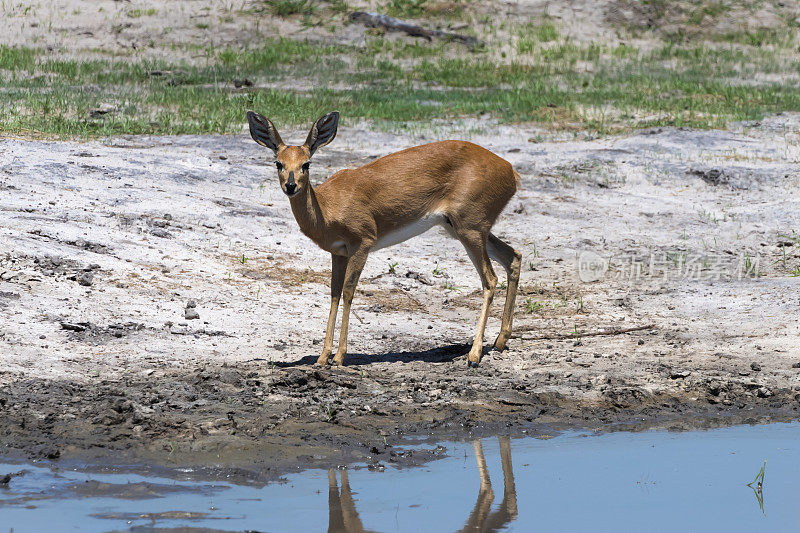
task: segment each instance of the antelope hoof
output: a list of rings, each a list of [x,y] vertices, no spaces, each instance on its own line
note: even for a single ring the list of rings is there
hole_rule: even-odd
[[[506,344],[508,340],[509,336],[501,333],[497,338],[494,344],[494,348],[499,351],[502,351],[506,349]]]
[[[479,351],[472,350],[468,356],[468,367],[473,368],[478,366],[480,362],[482,353]]]
[[[333,359],[332,361],[332,365],[341,367],[344,366],[344,360],[345,354],[341,354],[341,355],[337,354]]]
[[[329,363],[330,354],[324,354],[319,357],[317,362],[313,366],[322,367],[327,366]]]

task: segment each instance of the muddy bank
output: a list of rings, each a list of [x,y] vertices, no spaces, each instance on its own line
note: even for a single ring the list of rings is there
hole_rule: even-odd
[[[401,361],[383,369],[355,366],[345,370],[315,369],[303,364],[290,364],[271,369],[252,363],[234,367],[206,366],[185,370],[164,369],[144,378],[101,380],[91,384],[26,378],[0,389],[4,454],[31,459],[77,462],[123,469],[125,464],[147,464],[156,469],[194,468],[194,476],[223,478],[256,483],[277,479],[285,473],[311,467],[327,467],[365,461],[372,468],[419,465],[447,451],[435,449],[404,451],[405,437],[419,436],[431,443],[439,439],[503,433],[514,435],[550,435],[567,428],[643,430],[657,427],[681,430],[745,423],[792,420],[798,418],[798,393],[776,389],[766,398],[751,382],[700,380],[678,387],[679,393],[654,393],[623,383],[597,385],[598,400],[581,403],[557,393],[539,393],[556,379],[547,375],[520,377],[510,372],[466,369],[468,345],[437,349],[424,353],[391,354],[383,359]]]
[[[303,237],[276,182],[270,156],[245,136],[130,137],[85,143],[0,140],[0,432],[6,452],[48,458],[79,456],[160,463],[242,465],[267,477],[290,467],[353,460],[404,461],[387,446],[408,434],[458,435],[470,431],[514,430],[636,422],[697,425],[686,418],[711,416],[715,424],[794,417],[800,393],[800,214],[800,118],[788,114],[722,131],[656,129],[616,138],[539,143],[532,128],[484,126],[466,136],[510,160],[523,177],[523,185],[496,226],[496,234],[522,251],[524,262],[512,341],[506,353],[488,352],[479,370],[467,371],[465,356],[480,302],[478,277],[460,245],[436,230],[370,256],[355,299],[346,369],[320,371],[309,366],[319,354],[328,306],[329,257]],[[336,170],[439,137],[435,129],[407,137],[351,127],[313,158],[312,177],[317,183]],[[498,333],[502,290],[487,325],[487,344]],[[443,131],[471,131],[468,123],[436,126]],[[300,131],[284,134],[291,141],[305,137]]]

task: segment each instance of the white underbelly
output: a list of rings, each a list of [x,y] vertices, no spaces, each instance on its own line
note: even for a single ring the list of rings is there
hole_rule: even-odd
[[[440,213],[434,213],[420,219],[400,229],[387,234],[381,237],[371,249],[373,251],[392,246],[398,244],[421,234],[438,225],[446,226],[446,217]]]

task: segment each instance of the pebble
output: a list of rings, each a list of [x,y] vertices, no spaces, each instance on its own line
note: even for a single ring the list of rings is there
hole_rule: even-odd
[[[189,320],[193,320],[198,319],[200,318],[199,314],[196,309],[192,308],[187,308],[184,313],[185,319]]]
[[[756,362],[751,362],[750,366],[751,370],[756,371],[756,372],[761,371],[761,365]]]
[[[93,280],[94,276],[93,272],[89,271],[84,273],[77,278],[78,283],[83,286],[90,286],[93,284]]]
[[[151,234],[157,237],[164,238],[172,238],[172,234],[164,229],[156,227],[151,230],[150,233]]]

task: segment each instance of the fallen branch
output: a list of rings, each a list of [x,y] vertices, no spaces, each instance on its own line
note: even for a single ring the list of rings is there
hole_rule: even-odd
[[[513,336],[527,340],[549,340],[570,339],[593,336],[607,336],[624,334],[633,332],[646,330],[656,328],[655,324],[648,324],[648,325],[625,328],[617,328],[607,329],[591,332],[581,332],[556,335],[548,335],[533,337],[523,337],[520,335]],[[523,326],[517,329],[517,332],[533,331],[533,326],[527,327]]]
[[[460,42],[474,48],[475,47],[484,46],[483,42],[475,37],[454,33],[446,32],[439,30],[430,30],[386,15],[357,11],[350,14],[350,21],[359,22],[368,27],[375,28],[382,28],[391,31],[400,31],[412,36],[422,37],[431,41],[434,37],[445,40]]]

